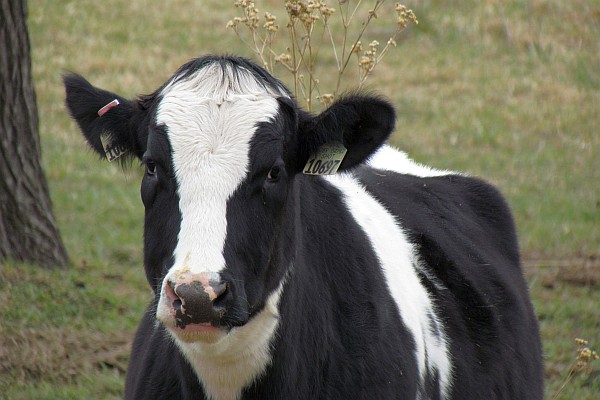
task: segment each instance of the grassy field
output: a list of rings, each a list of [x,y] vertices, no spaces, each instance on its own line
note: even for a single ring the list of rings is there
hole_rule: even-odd
[[[409,28],[369,80],[369,89],[386,95],[397,105],[399,117],[393,142],[417,160],[435,167],[466,171],[495,183],[505,194],[515,213],[532,298],[541,324],[546,360],[547,398],[553,398],[575,357],[575,337],[587,338],[598,351],[600,342],[600,0],[511,0],[419,1],[404,2],[416,12],[420,25]],[[43,158],[58,222],[73,263],[68,271],[46,271],[25,265],[5,263],[0,268],[0,399],[120,398],[131,336],[151,295],[143,273],[141,246],[143,211],[139,196],[140,168],[136,165],[124,172],[117,166],[100,162],[87,148],[65,110],[61,74],[69,70],[80,72],[95,84],[126,96],[151,92],[187,60],[203,53],[251,54],[224,25],[237,13],[229,2],[178,0],[163,3],[142,1],[71,1],[29,0],[29,22],[32,44],[33,66],[39,108]],[[599,366],[590,373],[577,376],[559,397],[565,399],[596,399],[600,390]],[[367,39],[385,42],[388,30],[369,30]],[[276,0],[257,3],[260,10],[274,9]]]

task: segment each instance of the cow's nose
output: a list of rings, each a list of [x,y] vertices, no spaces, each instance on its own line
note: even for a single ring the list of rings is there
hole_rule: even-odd
[[[227,297],[229,284],[223,281],[218,273],[210,272],[203,272],[201,273],[177,273],[167,281],[167,285],[165,285],[165,294],[170,305],[173,309],[175,314],[176,326],[183,329],[188,325],[193,324],[210,324],[216,327],[225,312],[225,303],[224,299]]]

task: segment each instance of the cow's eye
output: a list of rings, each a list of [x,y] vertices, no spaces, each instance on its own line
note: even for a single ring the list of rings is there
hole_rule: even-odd
[[[280,167],[275,165],[269,171],[267,177],[267,179],[271,181],[275,181],[278,179],[280,171]]]
[[[154,176],[156,173],[156,164],[155,162],[151,160],[147,160],[145,163],[146,174],[150,176]]]

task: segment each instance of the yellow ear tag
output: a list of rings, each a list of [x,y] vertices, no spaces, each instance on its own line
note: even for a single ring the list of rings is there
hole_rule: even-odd
[[[303,170],[303,173],[309,175],[332,175],[336,173],[340,165],[346,154],[347,150],[341,142],[330,142],[322,145],[316,153],[310,157]]]
[[[128,149],[124,146],[119,144],[112,140],[110,134],[103,133],[100,138],[104,151],[109,162],[113,161],[127,153]]]

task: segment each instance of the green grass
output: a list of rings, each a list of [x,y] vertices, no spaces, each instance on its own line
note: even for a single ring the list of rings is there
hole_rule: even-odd
[[[408,29],[368,82],[368,88],[389,97],[398,107],[398,120],[393,142],[418,161],[440,168],[459,170],[484,177],[502,189],[514,211],[528,273],[534,305],[539,315],[544,343],[548,399],[559,388],[575,355],[574,337],[588,338],[597,351],[600,343],[598,260],[600,256],[600,6],[600,0],[438,1],[407,1],[421,23]],[[65,111],[61,74],[70,70],[81,73],[98,86],[129,96],[153,91],[183,63],[196,55],[225,52],[252,56],[224,26],[236,14],[229,2],[178,0],[163,4],[138,1],[67,1],[29,0],[29,20],[44,165],[49,181],[55,214],[73,263],[68,271],[43,271],[31,266],[4,263],[0,270],[0,399],[120,398],[129,341],[150,296],[143,272],[142,243],[143,210],[139,196],[140,169],[136,164],[124,173],[118,165],[107,165],[88,150],[78,130]],[[597,366],[591,375],[578,377],[568,385],[561,398],[594,399],[600,390]],[[365,40],[385,41],[385,31],[372,30]],[[276,8],[258,3],[260,11]]]

